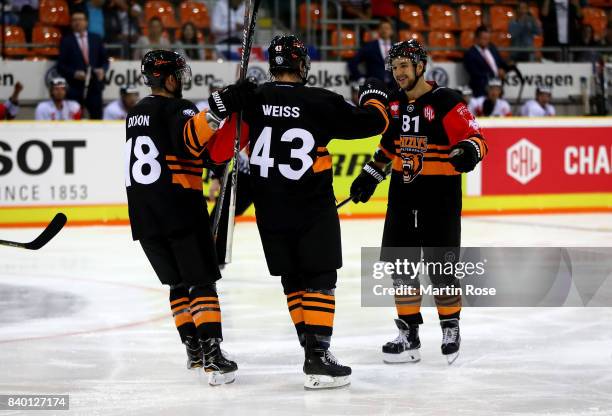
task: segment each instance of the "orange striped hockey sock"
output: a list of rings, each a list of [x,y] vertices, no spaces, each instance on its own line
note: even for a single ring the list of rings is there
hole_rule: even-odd
[[[189,294],[187,288],[183,286],[175,286],[170,288],[169,300],[173,317],[182,342],[186,342],[190,338],[195,338],[196,333],[196,329],[190,310],[190,305]]]
[[[461,295],[439,295],[434,297],[438,312],[440,320],[451,319],[459,319],[461,310]]]
[[[398,318],[410,325],[415,324],[422,324],[423,320],[420,311],[422,299],[422,295],[395,295],[395,301]]]
[[[214,286],[194,286],[190,288],[190,309],[196,328],[198,336],[201,340],[205,340],[213,338],[222,339],[221,311],[218,297]]]
[[[302,303],[302,298],[306,291],[297,291],[286,294],[288,308],[291,318],[293,322],[301,345],[304,346],[305,339],[304,336],[305,330],[304,313]]]
[[[306,293],[302,297],[302,304],[305,326],[305,330],[307,334],[314,334],[320,339],[331,337],[333,330],[333,324],[335,309],[335,298],[333,290],[322,290],[306,289]]]

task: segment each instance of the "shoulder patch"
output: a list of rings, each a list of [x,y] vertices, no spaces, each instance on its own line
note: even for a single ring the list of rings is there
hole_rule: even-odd
[[[184,109],[183,111],[183,115],[187,116],[192,117],[196,115],[196,111],[192,109]]]

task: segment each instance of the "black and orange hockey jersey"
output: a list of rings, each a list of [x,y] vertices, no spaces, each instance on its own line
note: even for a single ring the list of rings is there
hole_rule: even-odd
[[[487,153],[487,145],[477,122],[462,100],[460,95],[448,88],[439,87],[432,82],[433,89],[410,103],[404,91],[398,91],[390,97],[389,109],[390,127],[383,135],[377,152],[374,157],[378,162],[392,162],[392,172],[389,193],[389,204],[403,203],[415,209],[450,204],[461,207],[461,176],[449,161],[450,148],[462,140],[470,140],[478,150],[481,161]]]
[[[215,134],[206,121],[204,112],[199,113],[194,104],[186,100],[152,95],[144,98],[128,113],[126,122],[125,175],[129,214],[133,239],[138,239],[162,235],[168,235],[179,230],[208,226],[208,215],[202,189],[202,174],[204,163],[201,156],[209,140]]]

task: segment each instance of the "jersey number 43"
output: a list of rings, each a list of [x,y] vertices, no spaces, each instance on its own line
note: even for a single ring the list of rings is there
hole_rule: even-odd
[[[161,165],[157,159],[159,152],[150,136],[137,136],[134,142],[132,137],[127,141],[125,147],[125,186],[128,187],[132,185],[132,178],[137,183],[145,185],[151,184],[157,181],[161,175],[162,170]],[[133,165],[131,165],[132,151],[136,159]]]
[[[299,180],[304,174],[314,163],[312,158],[309,154],[313,149],[315,145],[315,140],[313,136],[309,131],[299,128],[293,128],[284,132],[280,138],[280,142],[293,143],[296,139],[301,141],[301,146],[297,148],[292,148],[290,154],[290,158],[299,160],[301,163],[300,169],[293,169],[289,164],[281,163],[275,164],[275,159],[271,155],[272,127],[265,127],[260,134],[253,146],[250,158],[250,164],[259,166],[259,174],[261,177],[268,178],[270,169],[277,168],[281,175],[290,180]]]

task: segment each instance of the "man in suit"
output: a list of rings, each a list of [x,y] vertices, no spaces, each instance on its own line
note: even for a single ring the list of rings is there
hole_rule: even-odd
[[[102,92],[104,88],[104,77],[109,65],[108,58],[100,36],[87,31],[88,23],[86,14],[82,11],[74,11],[71,17],[71,24],[72,32],[62,38],[57,66],[60,74],[67,80],[69,87],[67,98],[75,100],[82,104],[87,109],[90,119],[102,119],[103,107]]]
[[[351,80],[356,81],[362,78],[368,78],[373,77],[381,80],[389,85],[393,83],[391,73],[385,70],[385,65],[384,61],[392,45],[393,26],[390,20],[381,20],[378,27],[378,39],[365,43],[353,59],[350,60],[348,64]],[[362,63],[366,72],[361,72],[360,67]]]
[[[464,56],[464,66],[470,78],[469,85],[473,92],[474,97],[478,97],[486,95],[486,88],[490,79],[497,78],[504,80],[506,73],[509,69],[508,65],[501,57],[496,47],[490,42],[491,34],[486,26],[479,26],[475,33],[475,44],[467,50]]]

